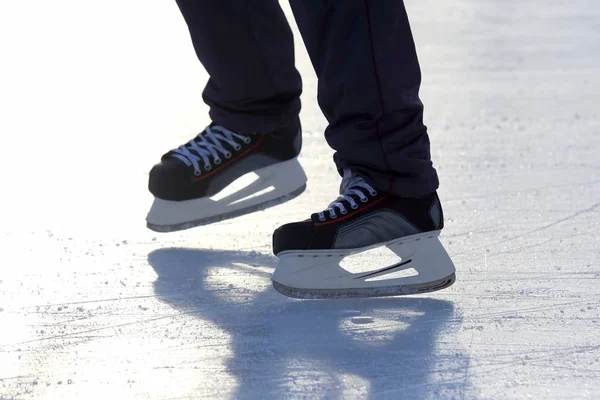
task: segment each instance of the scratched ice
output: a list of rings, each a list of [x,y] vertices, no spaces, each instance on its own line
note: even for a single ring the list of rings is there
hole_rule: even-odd
[[[304,77],[303,118],[305,145],[301,160],[310,179],[307,192],[292,202],[235,220],[180,233],[161,235],[145,230],[144,217],[152,200],[146,190],[147,172],[163,151],[185,141],[209,122],[200,94],[207,76],[195,58],[184,23],[174,2],[109,0],[102,3],[34,0],[0,2],[0,125],[2,197],[0,211],[0,399],[182,399],[209,398],[536,399],[597,398],[600,387],[600,115],[600,3],[583,0],[509,0],[407,1],[423,70],[422,95],[447,218],[443,241],[457,264],[457,283],[446,291],[416,297],[343,301],[295,301],[282,297],[271,288],[269,278],[276,261],[270,252],[270,232],[282,223],[303,218],[335,197],[338,178],[322,133],[326,125],[315,100],[316,80],[301,41],[297,35],[297,64]]]

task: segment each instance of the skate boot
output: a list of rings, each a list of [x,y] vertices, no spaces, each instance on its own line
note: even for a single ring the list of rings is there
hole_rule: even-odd
[[[155,231],[164,232],[180,230],[220,221],[270,207],[298,196],[305,189],[306,176],[297,159],[301,146],[301,129],[299,119],[292,124],[275,132],[260,134],[244,134],[231,131],[221,126],[212,124],[188,143],[163,155],[160,163],[151,168],[149,179],[149,190],[156,197],[147,217],[147,227]]]
[[[417,199],[379,193],[360,177],[353,175],[350,170],[345,170],[339,197],[325,211],[313,214],[309,220],[283,225],[274,232],[273,239],[274,254],[280,259],[272,278],[275,289],[286,296],[298,298],[338,298],[392,296],[430,292],[448,287],[455,282],[455,267],[438,238],[443,225],[443,215],[440,202],[436,192]],[[384,267],[374,267],[378,260],[368,260],[369,270],[358,273],[349,272],[340,265],[345,257],[366,251],[381,246],[386,246],[400,258],[400,262]],[[403,274],[409,270],[414,273]]]

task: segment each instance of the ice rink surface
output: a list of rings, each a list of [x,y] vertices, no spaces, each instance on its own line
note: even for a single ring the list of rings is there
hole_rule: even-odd
[[[305,144],[301,159],[309,178],[308,190],[292,202],[234,220],[170,235],[147,231],[144,219],[152,199],[146,188],[149,169],[162,153],[190,139],[209,122],[200,94],[207,77],[195,57],[186,28],[174,1],[140,0],[91,2],[75,0],[0,2],[0,170],[2,182],[0,216],[0,399],[299,399],[599,399],[600,387],[600,2],[589,0],[459,0],[455,1],[409,0],[407,4],[423,70],[422,93],[446,219],[442,240],[457,265],[457,284],[444,291],[415,297],[334,301],[295,301],[274,292],[269,279],[276,262],[270,247],[273,228],[323,209],[336,197],[339,180],[322,134],[326,125],[315,100],[316,80],[299,35],[297,39],[297,63],[305,84],[302,115]]]

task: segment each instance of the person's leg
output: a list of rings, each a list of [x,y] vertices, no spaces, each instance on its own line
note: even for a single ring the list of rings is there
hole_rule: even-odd
[[[319,103],[329,122],[326,134],[327,141],[336,151],[335,160],[343,178],[339,197],[324,210],[311,215],[310,219],[281,226],[273,233],[273,252],[280,259],[272,278],[274,287],[283,294],[291,297],[312,298],[367,297],[413,294],[439,290],[452,285],[455,280],[455,266],[438,239],[444,224],[442,208],[436,192],[439,180],[430,160],[429,141],[423,121],[423,106],[418,96],[421,75],[411,32],[402,0],[291,0],[294,12],[319,80]],[[360,272],[346,270],[343,266],[345,257],[384,246],[398,255],[401,262],[388,266],[381,265],[378,257],[365,257],[369,264]]]
[[[423,105],[418,96],[421,79],[420,68],[403,0],[289,0],[319,81],[318,93],[320,105],[329,123],[325,136],[331,147],[336,150],[335,160],[339,170],[349,168],[363,176],[379,191],[406,197],[418,197],[434,192],[438,186],[438,177],[430,159],[430,145],[426,127],[423,123]]]
[[[239,216],[267,208],[286,201],[300,194],[305,188],[306,176],[297,159],[302,143],[301,125],[299,120],[301,84],[300,76],[294,66],[294,49],[292,32],[277,0],[177,0],[189,28],[197,55],[211,77],[202,95],[209,106],[213,123],[189,142],[163,155],[160,162],[150,170],[148,187],[155,199],[146,219],[148,228],[162,232],[185,229]]]
[[[210,115],[214,123],[240,133],[276,131],[297,118],[300,108],[301,78],[294,65],[294,54],[293,35],[283,12],[277,0],[176,0],[188,25],[195,51],[210,77],[203,94],[204,101],[210,106]]]

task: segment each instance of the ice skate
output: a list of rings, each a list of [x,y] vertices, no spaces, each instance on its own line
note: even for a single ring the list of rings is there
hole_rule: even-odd
[[[262,134],[244,134],[231,131],[221,126],[212,124],[188,143],[163,155],[161,162],[152,168],[149,178],[149,190],[156,197],[147,217],[147,227],[155,231],[169,232],[220,221],[267,208],[291,199],[302,193],[306,185],[306,176],[297,159],[301,146],[301,132],[299,120],[289,126],[272,133]]]
[[[440,202],[436,193],[417,199],[399,197],[387,194],[380,194],[359,176],[353,176],[349,170],[345,170],[339,198],[328,206],[327,210],[312,215],[310,220],[284,225],[276,230],[273,237],[274,253],[280,260],[272,278],[275,289],[286,296],[298,298],[337,298],[394,296],[430,292],[448,287],[455,282],[455,267],[438,238],[443,225],[443,215]],[[385,245],[402,259],[392,266],[378,267],[373,263],[368,270],[359,273],[346,271],[340,264],[345,257]],[[398,273],[410,269],[417,273],[403,275]]]

